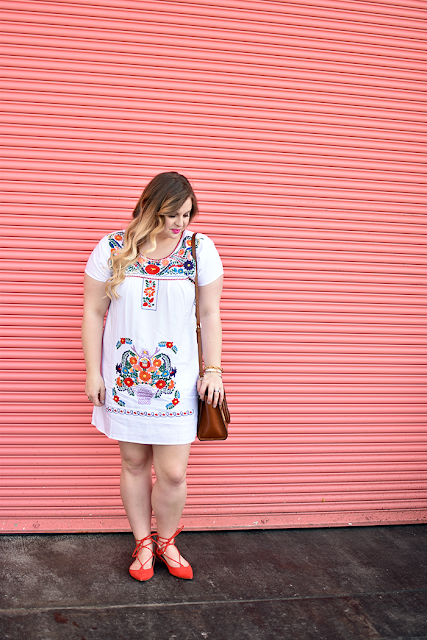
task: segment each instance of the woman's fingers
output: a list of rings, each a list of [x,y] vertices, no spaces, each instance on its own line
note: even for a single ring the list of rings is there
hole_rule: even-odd
[[[223,401],[224,394],[221,376],[217,374],[205,374],[205,377],[199,381],[197,386],[200,398],[205,400],[208,404],[212,404],[214,408]]]
[[[96,406],[103,406],[105,399],[105,385],[103,380],[101,376],[96,379],[88,379],[86,383],[85,390],[88,400]]]
[[[104,403],[105,393],[105,389],[100,389],[96,395],[96,396],[92,398],[92,401],[95,406],[102,406]],[[104,399],[103,397],[104,395]]]
[[[200,397],[202,382],[204,381],[200,378],[198,378],[197,383],[197,391]]]
[[[219,404],[221,404],[223,396],[223,393],[221,389],[214,389],[213,398],[213,403],[212,403],[214,408]]]
[[[101,389],[98,390],[93,392],[89,392],[87,395],[89,401],[93,403],[96,406],[101,406],[104,404],[105,398],[105,389],[101,390]]]

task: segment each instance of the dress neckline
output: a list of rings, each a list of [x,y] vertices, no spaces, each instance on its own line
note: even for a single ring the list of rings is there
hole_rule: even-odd
[[[166,260],[170,258],[179,248],[186,233],[186,229],[184,229],[176,245],[172,251],[166,256],[161,258],[153,259],[155,258],[150,258],[141,254],[140,255],[143,260],[146,260],[152,262],[161,262],[162,260]]]

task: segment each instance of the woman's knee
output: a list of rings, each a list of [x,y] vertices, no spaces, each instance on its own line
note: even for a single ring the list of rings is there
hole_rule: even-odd
[[[163,484],[167,484],[172,488],[185,484],[186,480],[187,465],[190,449],[189,445],[161,446],[153,446],[153,459],[154,469],[157,480]]]
[[[120,443],[120,447],[122,466],[124,470],[134,474],[144,473],[149,468],[151,473],[152,459],[152,451],[151,446],[131,443]]]
[[[175,465],[167,468],[159,470],[155,470],[157,479],[159,481],[163,484],[168,484],[171,488],[180,486],[186,483],[186,467],[182,467],[181,465]]]

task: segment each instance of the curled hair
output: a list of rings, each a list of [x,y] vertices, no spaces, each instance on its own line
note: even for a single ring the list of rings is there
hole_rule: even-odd
[[[166,172],[157,175],[148,183],[138,201],[133,212],[133,218],[125,231],[123,247],[115,252],[111,258],[112,276],[107,280],[106,293],[110,299],[118,298],[117,288],[124,281],[126,268],[135,262],[144,245],[149,244],[144,254],[152,252],[156,249],[156,237],[164,228],[164,216],[176,213],[189,197],[193,203],[190,214],[190,222],[198,212],[197,200],[192,187],[186,177],[176,172]]]

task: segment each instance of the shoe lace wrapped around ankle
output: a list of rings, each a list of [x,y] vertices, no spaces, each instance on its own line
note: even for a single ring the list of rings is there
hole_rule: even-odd
[[[142,568],[144,564],[151,560],[154,554],[151,548],[151,544],[156,543],[152,536],[155,534],[150,534],[144,538],[140,540],[135,539],[136,545],[134,552],[133,551],[132,557],[137,558],[141,565]],[[142,564],[141,560],[137,557],[143,548],[150,550],[152,554],[152,556]]]
[[[170,545],[174,545],[175,541],[175,537],[183,530],[184,526],[182,526],[169,538],[164,538],[158,535],[155,543],[157,544],[158,550],[159,555],[165,555],[166,548]],[[175,562],[182,563],[179,561],[175,560]],[[168,559],[173,560],[172,557]]]

